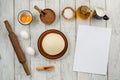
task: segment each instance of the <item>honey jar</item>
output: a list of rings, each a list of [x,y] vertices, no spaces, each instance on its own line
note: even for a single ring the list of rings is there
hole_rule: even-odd
[[[81,19],[87,19],[92,17],[92,11],[90,10],[91,9],[86,6],[82,6],[78,8],[76,12],[76,16]]]

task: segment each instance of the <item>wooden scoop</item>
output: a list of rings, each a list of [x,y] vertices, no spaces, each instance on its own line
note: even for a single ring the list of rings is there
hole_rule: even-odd
[[[50,9],[47,8],[43,10],[39,9],[38,6],[35,5],[34,7],[40,14],[40,18],[43,23],[48,25],[52,24],[55,20],[56,16],[54,11]]]
[[[39,71],[47,70],[48,71],[54,70],[54,66],[40,66],[36,67],[36,70]]]

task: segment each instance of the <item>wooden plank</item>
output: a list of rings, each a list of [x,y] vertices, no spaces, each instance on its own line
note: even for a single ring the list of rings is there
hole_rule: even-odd
[[[84,73],[80,72],[78,74],[78,80],[92,80],[92,75],[88,73]],[[77,9],[82,5],[84,5],[89,6],[90,2],[87,0],[76,0],[76,9]],[[77,26],[79,25],[90,25],[90,19],[86,20],[82,20],[78,18],[77,17],[76,23],[76,27],[79,27]],[[76,29],[76,37],[77,35],[77,28]]]
[[[119,65],[120,61],[120,53],[119,55],[120,51],[119,49],[120,47],[119,43],[120,45],[120,25],[119,21],[120,17],[119,15],[120,13],[120,9],[118,9],[120,4],[120,0],[114,0],[116,1],[112,0],[106,0],[107,6],[107,13],[110,17],[110,19],[107,23],[107,27],[113,28],[112,29],[112,35],[111,40],[110,53],[109,58],[108,73],[108,80],[119,80],[120,78],[120,74],[119,76],[120,72],[120,67],[119,69],[120,65],[120,63]]]
[[[44,9],[45,7],[45,0],[30,0],[30,11],[32,12],[33,16],[34,16],[33,21],[30,26],[31,38],[31,47],[32,45],[35,49],[36,53],[36,55],[31,58],[31,67],[32,75],[31,79],[34,80],[41,80],[39,79],[44,80],[46,80],[47,75],[46,77],[46,72],[43,71],[41,72],[36,71],[36,66],[42,66],[46,65],[46,58],[43,57],[38,50],[37,43],[39,37],[45,30],[45,26],[41,21],[39,16],[41,15],[34,9],[34,5],[37,5],[40,9]]]
[[[14,16],[13,13],[14,13],[13,6],[14,5],[13,0],[7,1],[9,0],[0,0],[0,39],[1,37],[0,42],[0,57],[1,55],[0,64],[0,80],[14,80],[14,53],[15,53],[12,46],[10,41],[8,37],[8,33],[4,25],[4,20],[8,20],[10,23],[13,29],[14,29],[14,24],[13,20],[14,22],[13,17]]]
[[[0,38],[1,36],[0,43],[0,53],[1,57],[0,62],[0,79],[3,80],[39,80],[39,79],[43,80],[50,79],[50,80],[57,79],[68,80],[66,79],[75,80],[119,80],[120,78],[119,73],[120,75],[120,70],[119,66],[120,66],[119,46],[120,42],[119,43],[120,37],[120,33],[119,22],[118,24],[119,18],[120,10],[118,9],[120,4],[119,0],[114,0],[116,1],[110,0],[102,0],[98,1],[94,0],[90,0],[90,4],[88,0],[76,0],[76,4],[74,0],[69,0],[71,1],[65,0],[41,0],[10,0],[9,2],[6,0],[0,0]],[[110,27],[113,29],[111,40],[110,52],[109,61],[108,72],[108,76],[92,75],[93,74],[81,73],[76,74],[78,73],[72,71],[73,60],[74,56],[74,51],[76,38],[77,26],[80,25],[85,25],[83,24],[88,25]],[[40,54],[37,48],[37,42],[39,35],[43,32],[49,29],[56,29],[60,30],[67,36],[69,43],[69,48],[66,54],[61,58],[55,61],[49,60],[45,58],[41,55]],[[91,21],[89,20],[82,20],[76,19],[78,20],[68,21],[64,20],[60,13],[64,7],[69,6],[73,7],[75,9],[82,5],[87,5],[91,7],[92,9],[96,6],[99,6],[107,9],[107,12],[110,17],[110,20],[109,20],[106,25],[106,22],[102,20],[101,21],[93,19]],[[16,57],[16,54],[14,57],[14,51],[8,38],[6,29],[5,29],[3,21],[6,19],[7,19],[9,20],[12,27],[17,35],[21,45],[24,51],[26,50],[26,47],[31,46],[35,47],[36,55],[34,56],[30,56],[26,54],[27,58],[27,62],[29,66],[30,69],[31,67],[32,76],[27,77],[21,65]],[[56,22],[49,26],[44,27],[46,26],[40,21],[39,17],[39,13],[35,10],[33,9],[34,5],[37,5],[42,9],[46,8],[44,7],[51,8],[56,12],[57,16]],[[20,24],[17,20],[17,16],[20,11],[25,9],[30,10],[33,14],[34,18],[32,24],[27,26],[24,26]],[[56,67],[55,71],[49,72],[38,72],[34,69],[38,66],[49,65],[47,64],[52,64]],[[20,37],[19,33],[23,30],[24,30],[28,31],[30,35],[31,33],[31,38],[28,40],[24,40]],[[14,14],[14,10],[15,8],[15,12]],[[14,2],[14,1],[15,1],[15,5]],[[52,4],[55,3],[54,5]],[[106,3],[107,5],[104,4]],[[15,60],[15,65],[14,63]]]
[[[26,49],[29,45],[30,47],[30,39],[26,40],[22,39],[20,35],[20,32],[24,30],[28,32],[30,35],[29,30],[29,25],[21,25],[18,21],[18,15],[20,11],[25,10],[29,10],[29,0],[18,0],[16,1],[15,2],[15,7],[14,5],[15,13],[15,32],[17,35],[21,46],[23,50],[25,55],[27,56],[26,57],[27,61],[26,59],[29,68],[30,70],[30,65],[31,61],[30,56],[27,54],[26,53]],[[17,57],[15,55],[15,80],[30,80],[30,76],[26,76],[26,74],[22,66],[18,61]]]
[[[46,5],[45,3],[46,6],[44,7],[52,9],[55,13],[56,14],[56,18],[55,22],[50,25],[46,25],[46,30],[53,29],[61,30],[60,29],[60,6],[59,1],[61,0],[46,0]],[[47,75],[46,79],[49,80],[61,80],[60,69],[60,59],[56,60],[47,60],[47,65],[54,65],[55,66],[55,70],[53,71],[47,72],[46,77]],[[54,2],[54,6],[53,4]]]
[[[75,19],[70,21],[65,20],[61,15],[61,30],[66,36],[68,40],[68,49],[66,53],[61,59],[61,80],[77,80],[77,72],[73,72],[73,61],[74,57],[75,45],[75,30],[76,24],[75,23]],[[61,12],[65,7],[69,6],[73,8],[74,10],[75,8],[75,0],[68,0],[70,1],[66,0],[60,0],[60,6]]]
[[[97,0],[90,0],[90,7],[93,11],[95,8],[96,7],[100,7],[104,9],[105,11],[106,7],[105,0],[95,1]],[[102,27],[106,27],[106,21],[105,20],[101,20],[91,19],[91,25],[93,26]],[[92,80],[107,80],[107,76],[99,75],[93,74],[92,76]]]

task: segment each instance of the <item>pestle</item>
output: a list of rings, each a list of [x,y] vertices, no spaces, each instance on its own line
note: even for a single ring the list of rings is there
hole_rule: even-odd
[[[20,46],[19,42],[16,35],[15,34],[12,30],[12,29],[8,21],[6,21],[8,20],[4,21],[4,23],[9,34],[9,37],[13,47],[15,51],[19,61],[22,65],[27,75],[30,75],[30,72],[26,63],[26,59],[23,51],[21,47]]]

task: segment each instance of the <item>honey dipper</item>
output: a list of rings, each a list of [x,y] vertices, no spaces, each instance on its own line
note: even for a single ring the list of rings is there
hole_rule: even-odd
[[[22,49],[20,46],[19,42],[16,35],[15,34],[12,30],[12,29],[8,21],[6,21],[8,20],[4,21],[4,23],[8,32],[9,32],[9,37],[13,47],[15,51],[19,61],[22,65],[24,69],[24,70],[28,76],[29,74],[30,76],[30,72],[26,63],[26,59]]]

